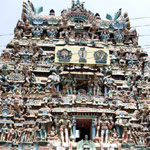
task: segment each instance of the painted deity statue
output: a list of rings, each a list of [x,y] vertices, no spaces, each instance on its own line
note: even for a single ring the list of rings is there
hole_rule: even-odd
[[[61,141],[62,143],[66,142],[67,144],[69,141],[69,129],[72,128],[72,127],[74,123],[74,121],[71,123],[70,119],[69,119],[67,111],[64,111],[62,118],[61,118],[58,122],[56,118],[55,121],[56,125],[59,129],[59,130]]]
[[[74,78],[73,80],[71,76],[69,73],[67,78],[63,77],[62,76],[61,82],[64,88],[65,89],[63,89],[65,94],[73,94],[73,91],[75,91],[76,84],[76,80]]]
[[[96,33],[98,29],[98,28],[95,22],[92,24],[92,26],[89,30],[88,32],[90,33],[92,38],[91,37],[92,40],[96,38],[98,38],[98,35],[97,37]]]
[[[94,91],[93,89],[94,93],[92,94],[97,95],[101,95],[101,90],[102,88],[101,87],[103,86],[103,82],[102,78],[99,78],[99,77],[95,75],[94,78]]]
[[[31,30],[32,26],[31,28],[31,25],[30,25],[28,20],[26,20],[25,23],[26,24],[22,26],[23,30],[23,36],[31,36],[32,35]]]
[[[41,127],[40,132],[40,136],[41,140],[46,140],[47,136],[47,132],[46,131],[44,123]]]
[[[54,71],[52,74],[53,75],[48,76],[48,79],[47,86],[49,86],[50,90],[51,88],[51,92],[55,92],[60,90],[59,89],[60,77],[58,73],[57,75]],[[47,87],[47,88],[48,88],[48,87]]]
[[[101,142],[104,143],[102,142],[108,143],[109,128],[109,122],[107,117],[105,113],[102,113],[101,117],[98,118],[95,123],[96,128],[97,132],[96,133],[96,137],[99,137],[100,135],[100,129],[101,131]]]

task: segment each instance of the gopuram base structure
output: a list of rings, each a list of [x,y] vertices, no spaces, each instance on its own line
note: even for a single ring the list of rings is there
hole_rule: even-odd
[[[121,9],[113,16],[107,13],[105,21],[101,19],[99,13],[94,14],[84,8],[84,3],[78,1],[72,1],[72,5],[70,9],[64,9],[59,16],[55,16],[55,10],[50,10],[50,14],[46,16],[40,15],[44,7],[35,8],[33,4],[29,1],[23,3],[22,18],[18,22],[14,30],[14,37],[7,46],[1,55],[0,74],[0,149],[5,150],[150,150],[150,108],[150,61],[147,54],[138,44],[138,36],[136,30],[131,28],[128,13],[123,14]]]

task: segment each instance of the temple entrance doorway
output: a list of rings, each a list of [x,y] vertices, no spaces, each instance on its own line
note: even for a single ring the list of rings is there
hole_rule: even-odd
[[[85,135],[88,135],[88,140],[91,140],[92,138],[92,119],[77,119],[76,125],[76,129],[78,132],[79,134],[77,139],[76,137],[76,142],[81,141],[83,139],[84,140],[85,139]]]

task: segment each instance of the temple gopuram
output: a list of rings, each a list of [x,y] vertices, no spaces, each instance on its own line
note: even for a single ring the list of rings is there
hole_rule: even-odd
[[[83,3],[78,0],[73,0],[71,8],[62,10],[60,17],[55,15],[55,11],[52,9],[49,14],[44,16],[40,14],[43,10],[43,7],[35,8],[33,4],[29,1],[23,3],[22,15],[14,30],[14,37],[8,44],[1,54],[0,76],[0,150],[150,150],[150,60],[147,53],[138,44],[138,35],[136,29],[131,28],[128,13],[122,13],[122,8],[114,15],[106,14],[106,19],[102,20],[99,13],[95,14],[85,8]]]

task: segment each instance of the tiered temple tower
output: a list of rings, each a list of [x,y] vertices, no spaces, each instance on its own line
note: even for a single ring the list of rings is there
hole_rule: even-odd
[[[78,1],[72,1],[72,5],[70,9],[64,9],[59,16],[55,16],[55,12],[52,8],[49,15],[45,16],[40,15],[44,7],[35,8],[33,4],[29,1],[23,3],[22,19],[18,21],[14,31],[14,37],[7,46],[1,55],[0,78],[0,139],[0,149],[35,150],[130,150],[134,149],[139,150],[148,150],[150,143],[150,112],[149,108],[150,100],[150,61],[147,54],[138,44],[138,38],[136,30],[131,28],[128,13],[123,14],[120,8],[113,18],[110,14],[106,14],[106,20],[102,20],[99,13],[94,14],[84,8],[84,3]]]

